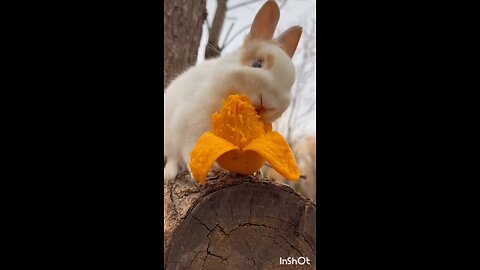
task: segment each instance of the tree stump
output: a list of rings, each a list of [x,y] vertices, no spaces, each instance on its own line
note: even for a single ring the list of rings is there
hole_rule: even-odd
[[[238,176],[223,172],[217,172],[207,179],[207,183],[203,186],[195,185],[187,173],[182,172],[173,183],[164,184],[164,264],[166,269],[309,269],[315,269],[316,259],[316,206],[314,202],[300,195],[288,186],[257,176]],[[304,257],[310,259],[310,264],[280,265],[280,258],[286,259],[289,257],[297,258]]]

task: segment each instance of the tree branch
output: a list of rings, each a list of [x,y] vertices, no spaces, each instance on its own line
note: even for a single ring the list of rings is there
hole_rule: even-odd
[[[235,24],[235,22],[233,22],[230,26],[225,37],[223,42],[222,45],[221,49],[223,50],[224,47],[225,49],[226,42]]]
[[[231,39],[224,44],[223,48],[227,47],[230,43],[244,31],[249,28],[250,28],[251,24],[249,24],[243,27],[234,34]]]
[[[227,0],[217,0],[217,6],[212,24],[211,28],[209,28],[209,35],[208,42],[206,48],[205,55],[205,59],[209,59],[214,58],[220,56],[221,52],[221,48],[219,46],[219,40],[225,19],[226,10],[227,10],[226,4]]]
[[[238,8],[244,6],[245,6],[252,3],[262,1],[260,0],[249,0],[251,1],[246,1],[246,2],[235,5],[232,6],[228,8],[228,10],[232,10],[236,8]]]

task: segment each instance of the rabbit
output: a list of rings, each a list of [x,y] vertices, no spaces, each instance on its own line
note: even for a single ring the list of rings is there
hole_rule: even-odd
[[[188,69],[170,83],[166,90],[164,102],[164,154],[167,160],[164,170],[164,181],[172,181],[177,175],[179,168],[190,170],[189,165],[191,152],[202,134],[212,129],[211,115],[221,109],[224,100],[231,94],[242,94],[247,95],[259,114],[266,123],[271,123],[280,117],[290,104],[290,94],[295,78],[295,69],[291,60],[297,47],[302,31],[301,26],[294,26],[288,29],[276,39],[272,39],[281,13],[276,1],[268,0],[261,8],[254,18],[250,31],[241,47],[232,53],[213,59],[208,60],[201,64]]]

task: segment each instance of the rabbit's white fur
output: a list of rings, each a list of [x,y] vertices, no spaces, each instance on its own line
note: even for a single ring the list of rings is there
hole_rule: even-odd
[[[247,37],[245,43],[239,50],[216,59],[208,60],[201,64],[190,68],[173,81],[166,90],[164,108],[164,154],[167,158],[167,163],[164,170],[164,180],[173,180],[177,174],[179,167],[188,168],[191,152],[201,135],[212,128],[211,123],[211,115],[222,108],[223,100],[231,94],[238,93],[247,95],[254,106],[258,109],[259,113],[266,122],[272,122],[281,116],[288,106],[290,101],[290,90],[294,82],[295,76],[294,67],[288,54],[275,42]],[[255,68],[251,66],[253,59],[264,59],[266,68]]]

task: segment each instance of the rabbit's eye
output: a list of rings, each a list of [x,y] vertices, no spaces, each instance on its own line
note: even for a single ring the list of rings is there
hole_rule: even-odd
[[[255,60],[252,65],[252,67],[257,68],[262,68],[264,63],[263,60],[259,59],[257,60]]]

